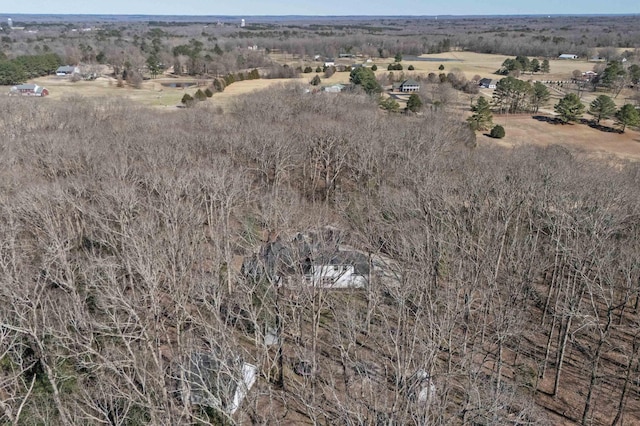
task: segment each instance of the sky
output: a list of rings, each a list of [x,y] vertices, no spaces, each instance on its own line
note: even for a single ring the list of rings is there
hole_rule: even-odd
[[[0,14],[4,15],[21,13],[36,14],[124,14],[169,15],[253,16],[260,15],[448,15],[574,14],[640,14],[640,0],[536,0],[532,1],[504,0],[374,0],[347,1],[343,0],[300,0],[294,1],[272,0],[110,0],[103,1],[82,0],[0,0]]]

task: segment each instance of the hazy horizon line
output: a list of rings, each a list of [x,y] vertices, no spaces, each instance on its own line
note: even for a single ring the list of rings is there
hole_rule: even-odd
[[[379,14],[344,14],[340,15],[320,14],[311,15],[303,14],[262,14],[258,15],[240,14],[217,14],[213,15],[169,14],[160,13],[154,14],[126,13],[33,13],[11,12],[0,12],[0,15],[27,16],[120,16],[153,17],[157,16],[178,17],[322,17],[374,17],[397,18],[454,17],[569,17],[574,16],[578,17],[585,16],[640,16],[639,12],[629,13],[580,13],[576,14],[540,13],[506,14],[444,14],[422,15],[401,15]]]

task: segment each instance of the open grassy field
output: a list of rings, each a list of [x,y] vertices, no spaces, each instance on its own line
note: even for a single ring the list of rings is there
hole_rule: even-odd
[[[197,81],[189,78],[162,78],[144,81],[140,90],[129,87],[117,87],[116,79],[103,77],[93,81],[72,82],[68,80],[50,76],[33,80],[33,82],[48,88],[50,92],[50,99],[61,99],[66,96],[75,95],[92,97],[115,96],[129,99],[148,106],[171,108],[176,107],[185,93],[193,94],[197,90],[194,86],[187,88],[174,88],[163,86],[163,83],[182,81]],[[489,78],[501,78],[494,73],[508,57],[503,55],[482,54],[470,52],[448,52],[434,55],[422,55],[422,57],[434,59],[435,61],[403,61],[404,75],[449,72],[456,69],[462,71],[469,79],[477,75]],[[578,69],[585,71],[593,68],[594,63],[578,60],[550,60],[551,74],[522,75],[524,79],[564,80],[569,79],[573,70]],[[290,82],[290,79],[272,79],[235,82],[222,93],[215,94],[213,99],[224,107],[233,97],[284,82]],[[322,73],[318,74],[314,72],[302,75],[296,80],[305,85],[316,75],[320,75],[323,85],[349,82],[349,72],[338,72],[326,80]],[[387,66],[393,60],[376,58],[374,62],[378,67],[377,75],[388,74]],[[441,63],[446,67],[443,71],[437,70]],[[415,71],[407,71],[409,65],[414,65]],[[314,69],[321,63],[313,62]],[[300,60],[294,60],[291,65],[297,64]],[[292,57],[279,59],[283,61]],[[345,62],[359,62],[359,60]],[[443,59],[442,63],[436,60]]]
[[[185,92],[184,89],[163,87],[160,80],[153,80],[145,81],[140,89],[135,89],[129,86],[121,87],[117,87],[117,81],[112,78],[101,77],[93,81],[84,81],[72,82],[67,79],[62,79],[52,76],[35,79],[32,82],[47,88],[50,94],[47,99],[50,100],[60,100],[70,96],[99,97],[116,97],[125,99],[129,99],[147,106],[166,107],[174,107],[180,104],[180,101]]]
[[[224,91],[220,93],[216,93],[207,101],[226,110],[231,103],[239,96],[256,91],[262,90],[272,86],[284,84],[289,84],[297,80],[301,83],[307,83],[311,78],[307,79],[305,74],[305,78],[295,79],[269,79],[247,80],[236,82],[226,87]],[[185,89],[191,94],[198,89]]]
[[[470,52],[453,51],[439,54],[425,54],[420,57],[430,59],[430,61],[401,61],[406,75],[413,73],[417,74],[450,72],[455,69],[462,71],[469,80],[477,74],[484,78],[502,78],[494,73],[501,67],[505,59],[514,57],[504,55],[486,54]],[[573,71],[577,69],[583,71],[592,70],[595,63],[584,60],[568,60],[550,59],[550,74],[524,74],[519,78],[527,80],[569,80]],[[393,59],[376,59],[375,62],[378,66],[378,73],[387,72],[386,67]],[[415,67],[415,71],[406,71],[411,64]],[[438,69],[441,64],[446,68],[442,71]],[[438,59],[444,60],[440,63]]]
[[[613,155],[619,158],[640,161],[640,132],[628,128],[623,134],[615,132],[607,132],[596,129],[584,124],[569,124],[565,125],[548,122],[533,118],[531,115],[525,114],[521,115],[510,115],[494,116],[493,123],[504,126],[506,133],[505,139],[497,140],[478,133],[478,144],[495,143],[509,147],[531,144],[541,146],[556,144],[564,146],[574,151],[578,151],[599,158],[609,158]],[[614,122],[607,120],[602,122],[603,126],[614,127]]]
[[[197,84],[196,80],[188,78],[159,78],[143,82],[140,90],[127,86],[118,88],[116,79],[102,77],[92,81],[84,81],[72,82],[68,80],[51,76],[37,79],[30,81],[48,89],[51,94],[45,99],[52,100],[60,100],[70,96],[99,97],[118,97],[131,100],[147,106],[162,108],[175,108],[181,104],[181,100],[185,93],[193,95],[199,87],[204,90],[207,86],[208,82],[200,86],[195,85],[184,88],[167,87],[166,84],[178,82],[190,82]],[[248,80],[236,82],[227,87],[224,92],[215,94],[208,102],[214,102],[224,108],[237,96],[278,84],[291,83],[292,79],[262,79],[260,80]],[[298,79],[302,83],[307,83],[310,79],[306,73],[303,78]],[[1,91],[8,92],[10,88],[5,86]],[[345,74],[348,82],[348,73]]]
[[[607,153],[634,160],[640,160],[640,133],[630,129],[624,134],[605,132],[579,124],[562,126],[534,119],[529,115],[496,116],[494,122],[505,126],[507,136],[501,141],[487,140],[507,146],[526,144],[546,145],[558,143],[573,149],[583,150],[601,156]],[[118,87],[115,78],[100,77],[96,80],[75,82],[51,76],[31,81],[49,89],[50,95],[47,100],[61,100],[68,96],[103,97],[118,97],[156,108],[171,110],[181,105],[180,101],[185,93],[194,94],[198,87],[198,80],[187,78],[161,78],[144,81],[140,90],[128,86]],[[455,69],[462,71],[469,78],[477,75],[490,78],[502,78],[494,73],[508,57],[503,55],[482,54],[470,52],[447,52],[442,54],[422,55],[435,61],[403,61],[404,75],[450,72]],[[299,79],[267,79],[239,81],[228,86],[224,92],[216,94],[205,102],[226,110],[236,97],[272,86],[296,81],[305,85],[317,74],[322,78],[322,86],[349,82],[349,72],[337,72],[326,80],[323,73],[309,73],[300,75]],[[551,73],[547,74],[523,75],[521,79],[542,80],[568,80],[575,69],[585,71],[593,68],[594,63],[583,60],[550,60]],[[539,112],[544,115],[553,115],[553,105],[566,93],[562,90],[552,88],[552,99]],[[455,108],[459,114],[468,115],[469,95],[459,93]],[[388,74],[386,67],[393,60],[376,58],[374,62],[378,67],[377,75]],[[584,92],[581,97],[587,106],[599,93]],[[192,87],[182,88],[168,87],[167,83],[192,82]],[[625,101],[625,93],[614,100],[620,107]],[[493,90],[482,89],[481,94],[490,99]],[[406,101],[403,97],[397,99],[403,108]],[[416,71],[407,71],[408,65],[413,65]],[[209,82],[200,81],[203,90]],[[446,68],[442,71],[437,70],[441,63]],[[8,93],[9,87],[0,88]],[[612,122],[603,124],[613,126]],[[481,144],[484,137],[480,135]],[[314,61],[314,70],[317,65]]]

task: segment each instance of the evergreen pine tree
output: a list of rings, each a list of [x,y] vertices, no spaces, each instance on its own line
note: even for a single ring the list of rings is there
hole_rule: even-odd
[[[472,108],[473,113],[471,117],[467,120],[473,130],[488,130],[492,125],[492,118],[493,118],[489,103],[485,97],[481,96],[478,100],[476,104]]]

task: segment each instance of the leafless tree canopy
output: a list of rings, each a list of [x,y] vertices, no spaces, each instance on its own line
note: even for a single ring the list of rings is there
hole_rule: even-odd
[[[465,122],[436,109],[422,116],[386,115],[365,95],[326,96],[305,94],[293,85],[242,97],[229,114],[201,108],[162,113],[110,99],[67,98],[63,103],[0,97],[0,420],[8,424],[301,424],[555,424],[565,420],[589,424],[638,423],[638,339],[640,168],[635,164],[588,159],[559,147],[511,149],[479,147]],[[371,267],[366,290],[329,290],[312,286],[293,270],[286,286],[266,277],[241,275],[242,260],[260,252],[265,244],[329,226],[342,232],[341,242],[368,257]],[[239,377],[241,361],[258,366],[259,378],[235,413],[198,403],[192,392],[207,380],[194,377],[193,358],[205,353],[224,377]],[[269,345],[264,337],[275,330],[277,343]]]

